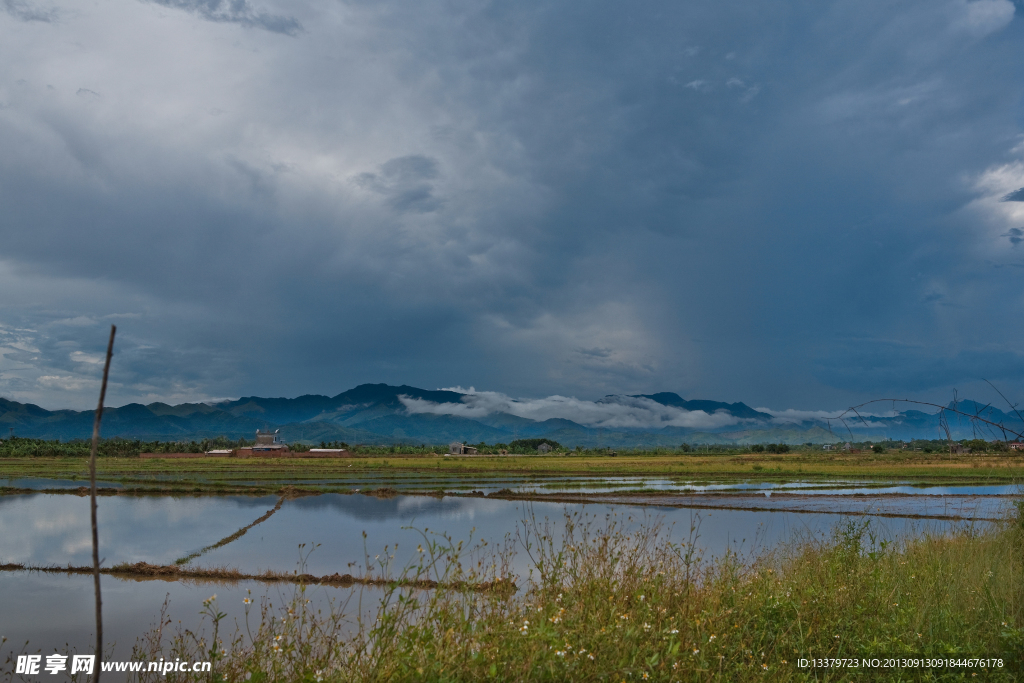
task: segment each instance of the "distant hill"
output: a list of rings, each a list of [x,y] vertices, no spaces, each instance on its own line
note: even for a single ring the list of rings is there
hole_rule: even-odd
[[[211,438],[252,438],[257,429],[280,429],[285,441],[343,441],[353,444],[441,444],[453,441],[503,443],[525,438],[548,438],[570,446],[627,448],[631,447],[677,446],[683,443],[818,443],[853,440],[940,438],[944,435],[937,414],[912,409],[886,417],[847,417],[846,421],[780,419],[740,402],[730,403],[706,400],[687,400],[672,392],[624,396],[608,396],[590,405],[608,407],[645,405],[641,398],[679,411],[670,415],[685,416],[684,421],[645,427],[614,427],[587,425],[560,417],[536,420],[500,411],[472,418],[456,415],[469,396],[455,391],[432,391],[404,385],[364,384],[334,396],[306,395],[295,398],[267,398],[252,396],[210,404],[132,404],[104,410],[103,436],[169,441]],[[12,428],[18,436],[65,440],[90,438],[94,411],[51,410],[0,398],[0,438]],[[958,403],[958,409],[1024,430],[1024,423],[1016,414],[966,400]],[[979,430],[969,419],[950,415],[947,422],[954,438],[995,438],[998,430]],[[409,412],[402,398],[426,401],[433,412]],[[686,427],[677,425],[703,422],[720,426]]]
[[[770,414],[757,411],[742,403],[729,403],[705,400],[684,400],[677,394],[669,392],[662,392],[657,394],[647,395],[637,395],[632,397],[648,398],[663,405],[678,407],[688,411],[701,411],[711,414],[716,412],[723,411],[740,418],[763,420],[769,420],[773,418]]]

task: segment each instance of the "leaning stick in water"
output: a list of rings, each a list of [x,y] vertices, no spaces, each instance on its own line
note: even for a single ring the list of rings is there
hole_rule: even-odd
[[[93,681],[99,683],[102,665],[103,650],[102,631],[102,606],[100,584],[100,565],[98,547],[96,470],[96,462],[101,421],[116,330],[116,326],[112,325],[108,344],[98,407],[95,414],[92,439],[90,462],[90,494],[93,570],[95,594],[96,644],[95,653],[96,657]]]

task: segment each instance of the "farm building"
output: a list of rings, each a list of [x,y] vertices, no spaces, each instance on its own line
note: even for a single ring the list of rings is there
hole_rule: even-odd
[[[257,429],[255,437],[256,441],[252,449],[253,452],[279,451],[284,451],[288,450],[288,446],[279,439],[279,430],[263,432]]]
[[[456,442],[452,442],[449,447],[449,454],[456,455],[474,455],[478,453],[478,449],[472,446],[468,446],[464,443]]]

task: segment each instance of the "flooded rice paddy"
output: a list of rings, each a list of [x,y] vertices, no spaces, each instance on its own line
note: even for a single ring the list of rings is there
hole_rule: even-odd
[[[486,540],[489,549],[517,539],[532,522],[548,522],[556,535],[567,514],[600,524],[612,521],[632,528],[658,520],[675,541],[692,542],[708,559],[730,550],[748,556],[795,539],[824,535],[851,518],[870,521],[879,538],[894,539],[999,518],[1019,493],[1016,486],[916,486],[902,482],[879,485],[856,482],[699,482],[665,478],[499,477],[460,480],[456,486],[420,476],[388,477],[363,476],[337,480],[351,491],[298,497],[126,495],[99,498],[100,554],[104,567],[141,562],[197,568],[232,568],[248,574],[301,571],[314,575],[381,573],[382,558],[389,561],[393,577],[420,559],[417,548],[438,533],[470,545]],[[94,636],[92,580],[90,575],[14,570],[0,572],[0,635],[7,638],[2,657],[28,643],[26,651],[88,650]],[[0,564],[45,568],[91,565],[88,497],[44,492],[83,485],[73,480],[4,480],[8,487],[39,491],[0,496]],[[219,606],[232,619],[242,619],[242,599],[249,593],[283,603],[294,589],[290,584],[164,578],[103,576],[105,631],[117,657],[127,657],[136,639],[155,624],[165,597],[170,599],[170,616],[185,627],[197,625],[203,600],[216,592]],[[357,586],[317,586],[310,591],[323,603],[331,600],[373,606],[379,590]],[[527,553],[519,552],[510,566],[522,587],[530,572]],[[381,497],[382,486],[393,492]]]

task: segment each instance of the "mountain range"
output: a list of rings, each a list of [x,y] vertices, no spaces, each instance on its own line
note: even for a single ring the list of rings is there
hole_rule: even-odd
[[[849,440],[934,439],[943,437],[938,414],[915,410],[848,418],[845,424],[806,413],[792,415],[757,410],[743,403],[684,399],[675,393],[612,395],[592,402],[562,397],[517,401],[495,393],[455,390],[427,390],[404,385],[364,384],[334,396],[306,395],[295,398],[246,397],[213,403],[132,404],[104,409],[102,431],[106,438],[176,441],[218,437],[252,439],[256,429],[280,429],[283,440],[311,443],[342,441],[352,444],[444,444],[452,441],[502,443],[524,438],[547,438],[569,446],[628,448],[704,443],[822,443]],[[67,440],[90,438],[94,411],[51,410],[0,398],[0,437],[7,432],[25,437]],[[957,408],[1024,432],[1019,416],[971,401],[960,401]],[[947,416],[953,438],[996,438],[999,432],[979,431],[968,419]]]

